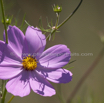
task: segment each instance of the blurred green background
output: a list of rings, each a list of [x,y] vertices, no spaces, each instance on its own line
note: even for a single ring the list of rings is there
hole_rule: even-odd
[[[56,33],[55,40],[53,41],[47,42],[47,44],[46,48],[47,48],[56,44],[66,44],[70,49],[72,54],[71,61],[75,60],[77,61],[67,66],[65,68],[74,67],[71,71],[73,74],[73,78],[71,82],[67,84],[61,84],[62,88],[62,93],[65,100],[67,99],[77,83],[81,77],[92,63],[99,53],[103,47],[103,45],[100,40],[99,36],[100,34],[104,34],[104,0],[84,0],[81,6],[72,18],[65,24],[59,29],[61,31],[58,33]],[[81,0],[4,0],[5,4],[6,15],[8,16],[8,17],[13,15],[13,18],[16,18],[18,21],[17,26],[21,25],[24,14],[26,14],[26,18],[25,18],[29,23],[35,27],[38,26],[38,22],[41,15],[44,27],[48,26],[47,25],[46,17],[48,17],[49,21],[53,20],[53,24],[54,22],[55,24],[56,16],[52,9],[52,5],[55,4],[61,5],[63,9],[60,15],[60,23],[74,10],[80,1]],[[99,103],[104,100],[103,98],[104,96],[104,79],[103,81],[104,75],[104,56],[103,58],[90,75],[85,81],[76,95],[74,99],[74,103],[77,103],[79,97],[83,103],[92,103],[91,100],[91,96],[93,96],[95,100],[94,103]],[[28,96],[21,98],[19,97],[15,97],[12,102],[13,103],[60,103],[60,102],[57,97],[58,96],[47,97],[43,97],[32,92],[30,92],[32,93]],[[4,29],[2,23],[0,23],[0,38],[2,41],[3,37],[3,33]],[[86,53],[86,55],[91,52],[91,55],[85,56],[81,56],[80,54],[82,53]],[[57,86],[60,84],[56,84],[52,83],[52,85],[58,90]],[[7,100],[6,101],[12,96],[8,92],[7,96]],[[2,18],[1,13],[1,9],[0,12],[0,19]],[[80,55],[75,55],[78,54]]]

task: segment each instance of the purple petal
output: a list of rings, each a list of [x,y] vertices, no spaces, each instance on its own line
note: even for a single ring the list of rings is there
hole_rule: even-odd
[[[7,62],[12,63],[16,62],[14,63],[18,63],[22,62],[22,58],[18,57],[17,55],[9,45],[2,41],[0,41],[0,63],[4,61]]]
[[[50,48],[43,52],[44,53],[40,56],[39,61],[41,65],[49,68],[60,68],[66,65],[69,61],[71,57],[70,53],[71,55],[71,53],[69,49],[68,49],[66,45],[63,45],[59,44],[61,45],[56,45]]]
[[[9,63],[3,62],[0,64],[0,79],[4,79],[4,80],[13,78],[15,76],[19,74],[22,70],[21,67],[22,69],[22,64],[12,63],[13,64]]]
[[[41,69],[37,69],[40,75],[41,74],[42,75],[47,79],[52,82],[57,83],[67,83],[71,81],[72,79],[72,73],[69,71],[65,69],[60,68],[60,69],[53,70],[49,68],[48,69],[40,68]]]
[[[8,81],[8,84],[7,82],[6,87],[7,91],[15,96],[18,96],[23,97],[29,95],[30,91],[29,77],[29,71],[23,70],[25,71],[23,71],[17,76]]]
[[[55,91],[51,84],[44,78],[40,75],[34,71],[35,72],[31,72],[30,85],[33,91],[38,94],[44,96],[50,96],[55,95],[56,92]]]
[[[43,35],[41,31],[39,29],[35,28],[29,26],[26,31],[26,35],[23,48],[23,56],[30,54],[30,55],[34,55],[36,58],[36,56],[41,54],[43,51],[45,47],[46,43],[45,35]]]
[[[9,26],[8,29],[7,34],[8,32],[8,43],[11,48],[15,51],[18,56],[21,56],[23,46],[24,36],[23,32],[18,28],[15,26]],[[4,33],[4,42],[5,40],[5,31]]]

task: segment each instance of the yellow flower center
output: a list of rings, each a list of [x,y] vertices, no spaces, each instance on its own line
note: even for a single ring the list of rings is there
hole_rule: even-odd
[[[29,55],[30,56],[24,57],[25,58],[21,61],[23,61],[22,64],[23,64],[23,68],[27,70],[32,70],[36,69],[37,65],[38,61],[37,63],[36,57],[35,59],[34,57]]]

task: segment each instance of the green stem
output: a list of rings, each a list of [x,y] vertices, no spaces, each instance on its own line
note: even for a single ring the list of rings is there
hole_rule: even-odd
[[[8,40],[7,29],[5,17],[4,7],[3,4],[3,0],[0,0],[1,4],[2,15],[4,23],[4,26],[6,38],[6,42],[8,45]]]
[[[5,87],[4,93],[3,91],[3,95],[1,99],[1,103],[5,103],[5,99],[7,91]]]
[[[8,41],[7,28],[5,16],[4,8],[3,4],[3,0],[0,0],[2,13],[2,17],[4,22],[4,26],[6,38],[6,42],[8,45]],[[5,87],[6,81],[2,80],[2,94],[1,103],[5,103],[5,99],[7,91]]]
[[[80,1],[80,2],[74,11],[62,22],[57,28],[58,29],[59,28],[69,20],[75,13],[78,9],[82,3],[83,0]]]
[[[52,34],[54,34],[56,30],[55,28],[53,31],[52,29],[52,31],[48,36],[46,39],[47,41],[51,35],[52,37]]]
[[[57,28],[57,27],[59,20],[59,13],[56,13],[57,18],[55,27]]]
[[[9,103],[12,101],[15,96],[13,95],[8,102]]]
[[[71,103],[72,100],[76,94],[83,83],[89,75],[94,69],[100,61],[104,54],[104,46],[101,51],[97,57],[92,64],[87,70],[84,74],[79,81],[70,95],[70,96],[67,101],[67,103]]]
[[[64,24],[73,16],[80,6],[82,4],[83,0],[81,0],[77,7],[76,8],[64,21],[58,26],[53,30],[52,30],[51,34],[48,34],[52,36],[56,31],[58,29]],[[47,38],[48,41],[49,37],[49,35]]]
[[[1,86],[3,92],[4,90],[4,80],[2,80],[2,85]]]

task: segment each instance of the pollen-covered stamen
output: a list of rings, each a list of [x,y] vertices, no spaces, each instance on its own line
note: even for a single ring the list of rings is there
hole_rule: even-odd
[[[22,61],[23,61],[22,64],[23,64],[23,68],[27,70],[32,70],[36,69],[37,65],[38,61],[37,63],[36,57],[35,59],[34,57],[29,55],[30,56],[25,57]]]

